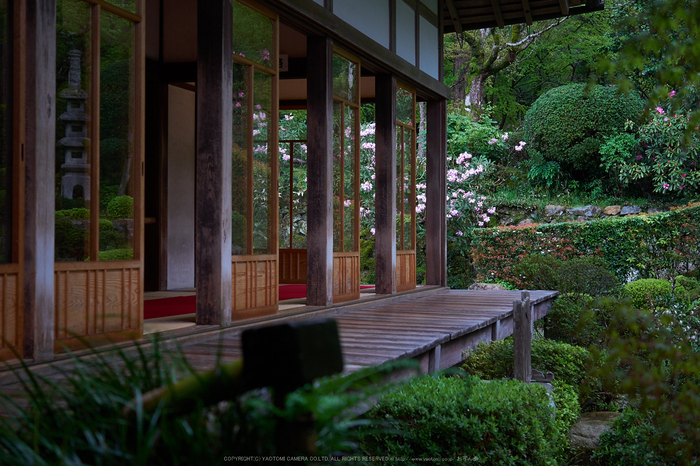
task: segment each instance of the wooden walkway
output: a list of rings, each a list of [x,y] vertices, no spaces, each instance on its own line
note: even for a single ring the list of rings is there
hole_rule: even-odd
[[[291,320],[306,320],[322,318],[333,318],[337,320],[346,372],[402,358],[415,358],[425,373],[450,367],[462,361],[464,351],[468,351],[479,343],[503,339],[513,332],[512,302],[520,299],[520,291],[476,291],[436,289],[425,292],[414,292],[388,299],[370,300],[357,303],[288,316],[283,315],[267,323],[259,323],[254,326],[269,325]],[[180,349],[194,369],[205,370],[214,367],[217,361],[226,362],[242,356],[241,333],[252,324],[238,327],[212,331],[198,335],[190,335],[184,340],[179,341]],[[533,321],[547,314],[558,291],[532,291]],[[16,382],[10,373],[0,374],[0,387],[10,389]]]

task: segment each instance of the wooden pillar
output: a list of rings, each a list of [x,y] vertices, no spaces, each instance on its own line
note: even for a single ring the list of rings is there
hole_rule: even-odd
[[[307,305],[320,306],[332,305],[333,295],[333,168],[332,163],[333,141],[333,99],[332,76],[333,43],[328,37],[308,37],[307,42],[307,164],[308,195],[307,208],[308,221],[307,254]]]
[[[396,132],[396,78],[387,74],[376,75],[375,84],[375,93],[376,97],[375,110],[376,127],[375,136],[376,151],[375,202],[375,262],[376,294],[396,294],[397,290],[396,265],[396,205],[397,201]]]
[[[532,322],[531,304],[529,292],[522,291],[521,300],[513,302],[513,315],[514,327],[513,331],[514,345],[514,375],[516,379],[526,383],[530,383],[532,379],[531,358]]]
[[[232,209],[231,202],[232,113],[233,109],[232,96],[232,0],[211,0],[206,2],[198,2],[197,18],[198,34],[196,153],[196,189],[195,218],[196,254],[197,324],[225,326],[231,324],[232,287],[231,232]]]
[[[447,136],[446,125],[446,100],[439,101],[428,101],[427,106],[427,154],[426,177],[427,181],[426,206],[426,285],[447,286],[446,273],[447,269],[446,226],[446,140]]]
[[[55,106],[56,98],[55,85],[56,5],[55,0],[35,0],[26,2],[26,81],[17,84],[26,86],[25,101],[26,107],[24,158],[25,163],[24,194],[24,278],[23,282],[24,322],[23,357],[37,361],[53,359],[54,350],[54,234],[55,174],[55,123],[56,119]]]

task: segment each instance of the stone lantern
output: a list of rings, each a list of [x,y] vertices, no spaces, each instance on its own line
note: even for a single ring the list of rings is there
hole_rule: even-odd
[[[87,148],[90,140],[87,136],[87,124],[89,117],[85,111],[85,105],[87,98],[87,93],[81,89],[81,82],[80,61],[81,53],[78,49],[69,51],[70,65],[68,77],[69,87],[60,93],[59,97],[67,101],[67,111],[59,116],[59,120],[65,122],[65,136],[58,141],[57,146],[63,149],[65,154],[64,163],[60,166],[64,173],[61,179],[61,194],[64,198],[73,199],[78,194],[77,187],[82,188],[82,197],[86,200],[90,200],[90,167]]]

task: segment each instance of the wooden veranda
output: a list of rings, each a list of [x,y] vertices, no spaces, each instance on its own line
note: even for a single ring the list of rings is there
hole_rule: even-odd
[[[199,326],[172,337],[193,368],[200,371],[212,368],[218,362],[227,362],[242,356],[241,335],[245,329],[293,320],[309,320],[323,318],[337,319],[346,372],[403,358],[412,358],[418,361],[422,372],[430,372],[454,366],[464,359],[464,352],[474,348],[478,343],[503,339],[513,333],[513,302],[520,299],[522,292],[497,290],[481,291],[451,290],[443,288],[431,287],[393,297],[381,297],[351,304],[324,308],[308,308],[302,312],[292,312],[222,330],[217,326]],[[530,291],[533,322],[547,314],[558,291]],[[63,371],[69,371],[75,360],[65,357],[57,361],[30,366],[35,373],[50,377]],[[8,366],[0,370],[0,387],[4,390],[14,390],[19,388],[16,378]],[[122,344],[121,349],[129,352],[129,346]],[[84,352],[85,357],[95,357],[92,353]],[[141,348],[147,348],[148,344],[142,341]]]

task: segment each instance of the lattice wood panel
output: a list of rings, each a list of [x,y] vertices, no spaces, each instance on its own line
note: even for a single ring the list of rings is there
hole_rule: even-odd
[[[285,284],[306,284],[307,274],[307,249],[280,249],[279,254],[280,266],[279,270],[280,276],[280,283]]]
[[[360,259],[359,252],[345,252],[341,253],[334,253],[333,262],[333,302],[336,303],[355,299],[359,299],[360,291]]]
[[[55,267],[55,312],[55,333],[56,351],[62,351],[63,345],[73,348],[84,346],[81,339],[89,343],[99,344],[104,340],[118,341],[140,337],[142,333],[142,323],[141,268],[139,262],[110,262],[63,263],[57,263]]]
[[[18,266],[16,263],[0,266],[0,310],[0,357],[5,358],[12,358],[14,356],[10,348],[20,345],[22,336],[21,321],[19,314]]]
[[[416,258],[415,251],[410,250],[408,251],[397,251],[397,268],[396,272],[397,276],[397,291],[400,292],[415,289],[416,287]]]
[[[278,268],[277,255],[260,255],[258,256],[234,256],[232,263],[232,320],[238,320],[245,318],[277,312],[278,298],[278,282],[277,278]]]

